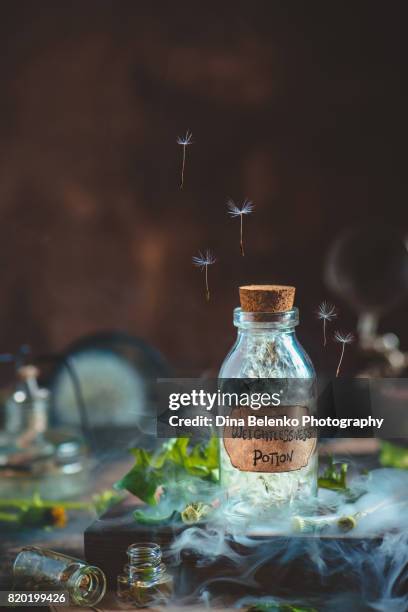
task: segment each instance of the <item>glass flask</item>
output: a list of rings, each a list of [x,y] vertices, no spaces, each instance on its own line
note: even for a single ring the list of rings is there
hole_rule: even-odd
[[[79,606],[93,606],[100,602],[106,592],[106,578],[103,572],[97,567],[89,565],[85,562],[50,550],[32,546],[26,546],[20,551],[15,560],[13,568],[14,590],[39,591],[60,591],[68,593],[71,605]]]
[[[3,468],[8,477],[2,479],[1,494],[3,498],[27,498],[37,494],[46,499],[62,499],[82,493],[89,484],[89,460],[87,454],[87,446],[82,437],[69,429],[52,427],[49,423],[51,396],[48,390],[38,385],[38,378],[40,373],[36,366],[25,365],[18,368],[19,381],[11,395],[6,400],[4,406],[4,428],[0,430],[0,454]]]
[[[173,577],[168,573],[165,565],[162,561],[162,552],[160,546],[154,543],[146,543],[138,543],[130,545],[127,550],[128,562],[123,569],[123,573],[118,576],[117,583],[117,595],[120,600],[139,608],[150,606],[165,605],[168,601],[172,594],[173,588]]]
[[[257,516],[275,514],[277,509],[309,500],[317,494],[317,465],[316,438],[310,429],[306,440],[297,435],[300,430],[277,427],[274,439],[264,439],[259,442],[240,440],[231,441],[224,436],[220,444],[220,463],[221,483],[230,501],[232,514]],[[219,375],[221,379],[263,379],[245,384],[258,385],[257,390],[282,392],[282,403],[277,407],[266,407],[253,413],[258,416],[297,416],[302,424],[301,415],[313,415],[315,411],[316,387],[315,372],[310,359],[296,338],[295,329],[299,322],[299,310],[293,306],[284,312],[245,311],[241,308],[234,309],[234,324],[238,329],[237,340],[222,365]],[[242,459],[246,442],[253,453],[254,461],[250,464]],[[255,466],[255,453],[263,459]],[[229,384],[239,385],[238,381],[223,381]],[[290,457],[291,464],[283,460]],[[258,445],[261,450],[254,450]]]

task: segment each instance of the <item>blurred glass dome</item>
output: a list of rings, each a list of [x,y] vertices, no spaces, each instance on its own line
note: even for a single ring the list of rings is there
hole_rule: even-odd
[[[408,236],[395,228],[377,225],[370,225],[362,227],[351,228],[340,234],[331,247],[327,257],[325,269],[325,281],[329,288],[348,303],[358,313],[367,312],[382,314],[392,308],[408,296]]]
[[[159,352],[143,340],[125,333],[113,332],[105,332],[81,338],[66,350],[65,356],[76,376],[90,430],[106,427],[110,437],[114,428],[124,428],[129,430],[129,436],[133,435],[132,431],[137,430],[149,433],[154,425],[155,409],[155,383],[158,378],[167,377],[170,373],[169,366]],[[51,375],[49,386],[51,391],[53,420],[59,425],[77,426],[81,425],[81,413],[78,399],[78,390],[74,387],[72,377],[65,364],[60,361]]]

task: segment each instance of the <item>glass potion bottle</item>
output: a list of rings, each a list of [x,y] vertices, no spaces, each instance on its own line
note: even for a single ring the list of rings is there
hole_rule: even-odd
[[[98,567],[92,566],[81,560],[46,549],[34,546],[25,546],[18,554],[15,560],[13,568],[14,584],[14,590],[62,592],[67,594],[67,600],[60,600],[60,604],[88,607],[92,607],[99,603],[105,595],[106,587],[106,578],[103,572]]]
[[[239,329],[236,341],[223,363],[219,375],[221,382],[239,389],[241,384],[247,389],[275,393],[279,404],[255,410],[247,408],[243,411],[259,417],[274,417],[279,424],[278,417],[298,418],[298,425],[249,428],[250,432],[234,438],[225,435],[220,444],[220,461],[221,483],[231,503],[233,514],[256,516],[275,514],[278,508],[294,505],[299,501],[309,500],[317,493],[317,462],[316,439],[311,429],[302,426],[304,415],[313,415],[315,410],[315,372],[310,359],[296,338],[295,329],[299,322],[299,311],[293,306],[295,287],[271,285],[252,285],[240,287],[241,308],[234,309],[234,325]],[[226,379],[246,379],[245,385],[241,382]]]
[[[127,549],[128,563],[124,566],[123,571],[117,578],[117,595],[120,600],[140,608],[154,606],[163,606],[167,604],[172,594],[173,586],[173,579],[162,560],[162,551],[159,545],[154,543],[142,543],[131,544]]]

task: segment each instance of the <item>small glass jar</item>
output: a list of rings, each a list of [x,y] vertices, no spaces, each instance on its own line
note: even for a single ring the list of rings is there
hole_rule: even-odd
[[[165,565],[162,561],[162,552],[160,546],[154,543],[137,543],[129,546],[127,550],[128,562],[123,569],[123,573],[118,576],[117,583],[117,595],[119,599],[140,608],[149,606],[162,605],[167,603],[172,594],[173,588],[173,578],[168,573]]]
[[[5,404],[5,431],[8,441],[8,460],[9,464],[14,464],[14,456],[18,456],[18,464],[33,464],[33,460],[46,460],[52,457],[54,450],[53,445],[46,439],[45,434],[48,428],[48,419],[50,399],[49,391],[38,386],[37,379],[40,371],[34,366],[29,365],[21,367],[18,371],[20,381],[15,391],[7,400]]]
[[[314,368],[308,356],[296,338],[295,329],[299,322],[299,313],[297,307],[283,312],[247,312],[238,307],[234,311],[234,324],[238,329],[238,338],[223,363],[219,375],[220,379],[264,379],[255,384],[265,385],[265,390],[284,390],[282,405],[277,408],[265,408],[263,412],[272,416],[286,414],[299,415],[315,413],[316,385]],[[220,444],[220,463],[221,483],[232,503],[230,509],[232,514],[260,517],[275,513],[276,509],[317,495],[317,463],[316,438],[312,437],[305,442],[295,438],[289,443],[283,427],[278,433],[278,439],[263,441],[258,446],[262,448],[262,462],[256,467],[238,468],[231,451],[227,452],[228,445],[226,439]],[[245,441],[236,440],[230,444],[242,458]],[[279,464],[279,458],[291,457],[291,463]],[[269,456],[271,461],[263,463]]]
[[[97,567],[89,565],[85,562],[50,550],[28,545],[22,549],[15,559],[13,570],[15,590],[50,591],[60,591],[68,593],[71,604],[85,607],[97,605],[104,596],[106,589],[106,578],[103,572]]]

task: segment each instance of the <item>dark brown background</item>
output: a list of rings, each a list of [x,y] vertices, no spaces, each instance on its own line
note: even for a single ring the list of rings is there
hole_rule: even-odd
[[[216,368],[233,340],[232,309],[237,303],[239,283],[272,282],[296,284],[303,318],[300,337],[317,363],[325,361],[320,345],[321,329],[312,313],[320,301],[329,296],[321,278],[328,246],[342,227],[376,218],[403,227],[407,220],[407,177],[406,99],[403,94],[406,77],[406,23],[403,3],[265,2],[155,2],[86,0],[0,2],[0,214],[1,299],[0,304],[0,351],[10,351],[26,341],[37,351],[59,350],[79,336],[104,329],[124,329],[152,341],[178,368]],[[228,198],[253,200],[257,210],[246,221],[247,257],[239,257],[239,221],[227,217],[225,204]],[[210,270],[211,304],[204,303],[203,275],[191,265],[191,256],[209,246],[219,259]],[[181,149],[175,139],[190,128],[195,142],[187,151],[185,190],[179,191]],[[384,322],[408,343],[405,309],[401,307]],[[355,317],[342,302],[340,327],[353,330]]]

